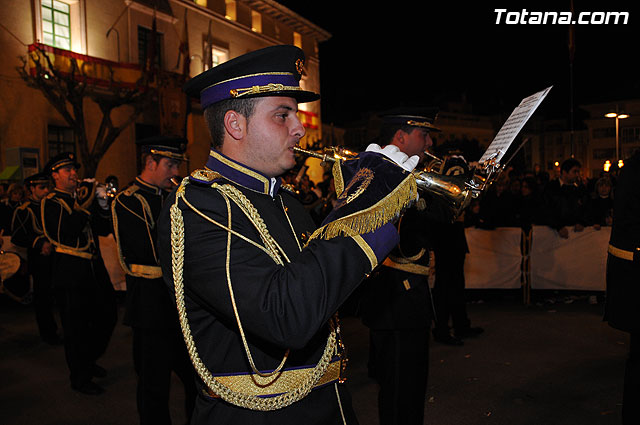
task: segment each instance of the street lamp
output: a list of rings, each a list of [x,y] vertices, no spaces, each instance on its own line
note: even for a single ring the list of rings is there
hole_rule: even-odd
[[[615,131],[616,153],[616,159],[617,163],[620,160],[619,155],[619,120],[624,119],[629,117],[629,115],[623,112],[618,112],[616,107],[616,112],[610,112],[606,114],[605,113],[605,117],[610,118],[615,118]]]

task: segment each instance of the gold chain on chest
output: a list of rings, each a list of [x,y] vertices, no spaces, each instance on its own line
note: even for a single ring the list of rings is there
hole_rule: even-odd
[[[180,199],[195,213],[228,232],[227,244],[226,267],[227,280],[235,315],[243,341],[244,347],[254,373],[262,377],[276,376],[273,381],[277,380],[287,358],[289,351],[288,349],[281,363],[273,372],[266,374],[260,373],[254,365],[235,304],[229,268],[230,264],[230,241],[233,234],[266,252],[276,263],[281,265],[289,261],[285,253],[269,233],[264,222],[251,202],[235,187],[228,185],[219,185],[215,183],[211,185],[222,194],[227,205],[228,221],[226,226],[205,215],[187,201],[185,197],[185,186],[189,183],[186,177],[177,192],[175,203],[170,207],[171,225],[172,267],[178,313],[183,334],[192,362],[201,379],[212,391],[226,401],[234,405],[254,410],[269,411],[286,407],[303,398],[310,392],[327,370],[332,358],[337,352],[336,329],[330,320],[330,331],[324,351],[316,366],[312,368],[305,378],[289,391],[276,396],[265,398],[233,390],[215,378],[203,362],[198,354],[188,321],[184,297],[184,221],[178,203]],[[233,200],[257,229],[265,246],[261,246],[245,236],[238,233],[231,228],[231,211],[229,200]],[[293,227],[287,215],[292,231]]]

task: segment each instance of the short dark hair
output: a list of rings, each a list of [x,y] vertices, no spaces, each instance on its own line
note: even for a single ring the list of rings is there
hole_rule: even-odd
[[[146,166],[147,160],[150,156],[156,163],[159,163],[163,156],[159,154],[154,154],[150,152],[145,152],[141,154],[140,164],[141,162],[141,170],[144,170]]]
[[[577,159],[573,158],[567,158],[561,165],[561,169],[560,167],[561,172],[568,172],[574,167],[576,167],[581,168],[581,164]]]
[[[224,127],[223,123],[226,112],[232,110],[237,112],[245,117],[248,122],[255,110],[255,106],[258,98],[249,98],[245,99],[228,99],[215,103],[204,110],[204,118],[211,136],[211,148],[220,148],[224,140]]]
[[[397,131],[401,130],[406,133],[409,134],[418,127],[413,126],[404,124],[389,124],[391,125],[386,125],[382,127],[380,131],[380,135],[379,140],[380,138],[381,145],[385,145],[390,144],[392,140]]]

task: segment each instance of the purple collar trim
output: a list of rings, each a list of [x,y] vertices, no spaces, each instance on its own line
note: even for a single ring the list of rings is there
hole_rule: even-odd
[[[215,171],[225,178],[239,185],[254,191],[273,196],[278,193],[282,180],[279,178],[270,178],[225,156],[218,151],[212,150],[205,166],[209,169]]]

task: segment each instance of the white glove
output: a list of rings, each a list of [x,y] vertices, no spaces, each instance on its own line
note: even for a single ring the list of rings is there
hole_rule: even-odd
[[[400,151],[398,147],[394,145],[387,145],[383,148],[376,144],[372,143],[367,147],[366,151],[379,153],[385,156],[393,161],[401,167],[410,173],[416,167],[420,159],[419,156],[415,155],[409,158],[404,152]]]
[[[96,188],[96,195],[98,203],[102,209],[108,209],[109,205],[108,205],[106,188],[102,185],[98,185]]]

